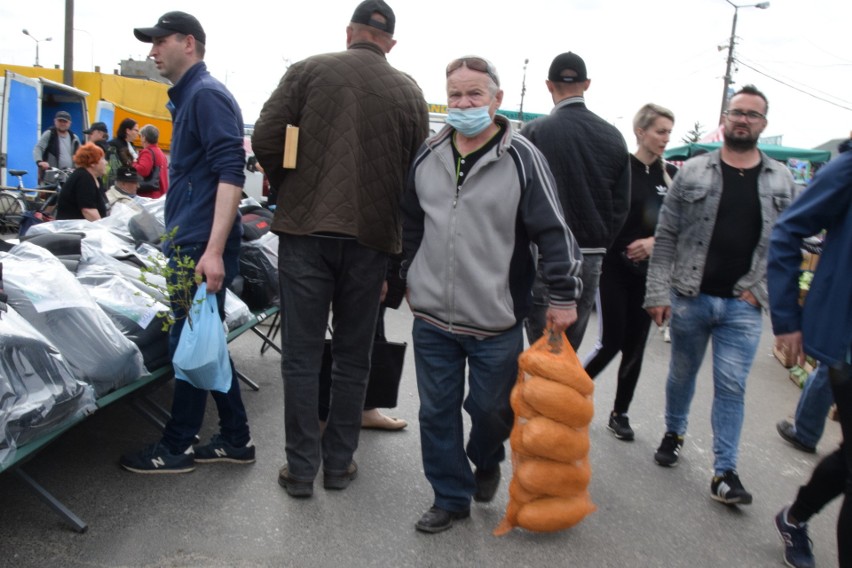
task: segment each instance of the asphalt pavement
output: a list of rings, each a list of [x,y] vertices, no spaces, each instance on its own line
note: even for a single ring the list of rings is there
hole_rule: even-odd
[[[432,503],[432,493],[422,471],[417,417],[418,403],[410,335],[412,315],[405,309],[387,312],[387,338],[409,342],[398,408],[386,412],[410,421],[402,432],[363,431],[358,451],[359,477],[344,491],[325,491],[318,481],[313,499],[292,500],[276,482],[284,457],[282,386],[277,353],[259,354],[260,340],[247,333],[231,345],[236,366],[260,385],[260,392],[243,391],[257,452],[257,462],[251,465],[207,464],[186,475],[134,475],[118,468],[118,456],[158,439],[158,431],[123,401],[107,407],[69,431],[25,466],[26,472],[52,492],[90,525],[86,534],[73,531],[11,473],[0,475],[0,566],[84,568],[101,567],[454,567],[458,566],[687,567],[783,567],[781,542],[772,525],[775,512],[791,501],[822,455],[832,452],[841,437],[838,423],[829,422],[817,455],[803,454],[783,441],[775,431],[775,422],[793,413],[800,392],[771,353],[772,337],[767,318],[759,351],[749,379],[739,472],[744,484],[754,495],[754,505],[730,508],[711,500],[709,491],[712,468],[710,413],[712,386],[710,365],[702,366],[680,466],[668,470],[655,465],[652,456],[663,434],[664,390],[669,347],[655,331],[648,342],[644,368],[630,413],[637,440],[631,443],[616,440],[605,427],[615,390],[615,362],[596,380],[596,414],[590,430],[593,474],[590,491],[598,510],[573,529],[551,534],[536,534],[517,529],[499,539],[491,534],[505,511],[511,467],[507,462],[497,498],[490,504],[473,504],[471,517],[444,533],[429,535],[414,531],[414,523]],[[836,523],[839,501],[812,520],[810,531],[819,568],[836,566]],[[216,408],[211,402],[201,437],[205,440],[216,431]],[[598,324],[592,319],[581,353],[590,349]],[[168,407],[171,387],[165,386],[154,397]]]

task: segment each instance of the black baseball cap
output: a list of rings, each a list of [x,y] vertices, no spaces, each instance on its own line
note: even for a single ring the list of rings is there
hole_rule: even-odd
[[[103,122],[96,122],[91,124],[90,128],[83,130],[83,134],[90,134],[94,131],[100,131],[108,134],[108,130],[106,124]]]
[[[167,36],[177,33],[188,35],[192,35],[199,43],[206,44],[206,35],[199,21],[193,16],[187,13],[179,11],[173,11],[167,13],[160,17],[154,27],[148,28],[134,28],[134,36],[142,42],[153,43],[153,38]]]
[[[117,170],[116,177],[116,181],[133,182],[141,182],[142,178],[138,174],[137,170],[131,166],[122,166]]]
[[[72,119],[70,114],[66,111],[58,111],[55,115],[54,119],[66,120],[70,122]]]
[[[382,0],[363,0],[356,8],[351,19],[351,22],[370,26],[386,32],[393,35],[395,26],[395,16],[393,11],[387,3]],[[373,18],[373,14],[377,12],[382,15],[386,21],[381,21]]]
[[[557,82],[574,83],[588,80],[585,62],[580,56],[571,52],[566,52],[555,57],[549,69],[548,78],[550,81]],[[564,71],[573,71],[577,76],[563,76]]]

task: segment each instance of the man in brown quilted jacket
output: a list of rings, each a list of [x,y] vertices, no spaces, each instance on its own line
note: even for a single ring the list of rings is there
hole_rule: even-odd
[[[260,113],[251,144],[278,195],[272,230],[279,235],[279,267],[281,295],[286,464],[279,472],[279,482],[292,497],[310,497],[321,463],[325,489],[343,489],[358,475],[353,455],[357,447],[379,303],[384,293],[388,256],[401,252],[400,200],[408,167],[428,132],[428,109],[420,89],[410,77],[390,66],[385,56],[394,46],[395,13],[383,0],[364,0],[356,9],[347,28],[347,51],[313,56],[290,67]],[[331,407],[325,430],[321,433],[317,409],[320,368],[329,306],[333,314]],[[282,161],[287,124],[300,127],[296,168],[283,169]]]

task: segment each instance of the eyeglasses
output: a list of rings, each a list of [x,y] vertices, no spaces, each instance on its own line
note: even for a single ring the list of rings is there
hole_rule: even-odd
[[[755,111],[744,111],[737,109],[730,109],[723,112],[726,116],[732,119],[739,120],[744,119],[748,122],[753,123],[766,118],[765,114]]]
[[[499,88],[500,82],[496,70],[490,62],[480,57],[474,56],[465,56],[452,61],[447,67],[446,72],[447,77],[453,72],[463,66],[475,71],[487,74]]]

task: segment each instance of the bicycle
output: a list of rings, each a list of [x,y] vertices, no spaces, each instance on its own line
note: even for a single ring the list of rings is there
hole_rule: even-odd
[[[34,189],[24,187],[23,178],[28,172],[24,170],[8,170],[8,174],[18,178],[18,187],[8,187],[0,188],[0,233],[18,233],[20,237],[33,225],[53,219],[52,214],[57,202],[59,191],[73,170],[69,169],[50,168],[44,172],[44,180],[38,188]]]
[[[18,187],[6,187],[0,188],[0,233],[4,234],[9,233],[17,233],[24,213],[29,210],[29,205],[26,196],[26,190],[23,184],[23,178],[28,172],[24,170],[13,170],[9,169],[7,174],[18,178]]]

